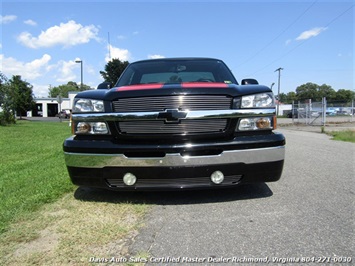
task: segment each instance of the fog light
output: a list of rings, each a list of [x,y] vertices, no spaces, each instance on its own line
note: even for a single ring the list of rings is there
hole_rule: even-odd
[[[125,184],[129,186],[131,186],[135,184],[137,179],[136,176],[131,173],[126,173],[123,178],[124,185]]]
[[[215,184],[219,184],[223,182],[224,178],[224,174],[220,171],[216,171],[212,173],[211,177],[211,181]]]

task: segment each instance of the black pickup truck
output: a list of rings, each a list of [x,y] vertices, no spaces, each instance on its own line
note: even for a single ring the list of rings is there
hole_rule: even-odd
[[[274,97],[270,88],[259,84],[255,79],[243,79],[240,85],[223,61],[210,58],[166,58],[140,61],[129,64],[113,88],[107,87],[107,83],[100,84],[97,90],[86,91],[77,94],[74,100],[72,112],[72,128],[73,136],[64,141],[63,147],[67,168],[72,181],[75,185],[104,188],[115,190],[156,190],[218,188],[235,186],[242,183],[278,181],[281,177],[285,153],[285,139],[283,135],[272,131],[276,128],[275,105]]]

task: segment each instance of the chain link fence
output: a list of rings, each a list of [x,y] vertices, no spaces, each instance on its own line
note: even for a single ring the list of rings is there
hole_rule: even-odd
[[[309,100],[302,102],[292,103],[292,109],[287,116],[292,117],[294,123],[300,123],[308,125],[324,125],[332,123],[338,123],[355,122],[354,118],[355,114],[354,100],[347,102],[327,102],[327,98],[323,98],[321,102],[313,102]]]

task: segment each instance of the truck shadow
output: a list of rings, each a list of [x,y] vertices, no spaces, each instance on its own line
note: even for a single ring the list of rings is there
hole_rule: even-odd
[[[271,190],[266,183],[258,183],[254,184],[245,184],[232,188],[208,190],[164,191],[150,191],[144,192],[140,191],[126,192],[113,191],[101,189],[82,187],[78,187],[74,194],[75,199],[83,201],[97,202],[120,203],[142,204],[163,205],[175,205],[192,204],[211,203],[236,201],[270,197],[273,195]]]

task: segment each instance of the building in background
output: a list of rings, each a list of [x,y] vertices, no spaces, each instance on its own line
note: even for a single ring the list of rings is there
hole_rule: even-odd
[[[27,117],[54,117],[61,111],[71,111],[73,103],[74,98],[78,92],[69,92],[69,98],[62,98],[61,101],[58,101],[58,98],[36,98],[34,99],[35,103],[36,103],[34,108],[30,111],[27,112]]]

